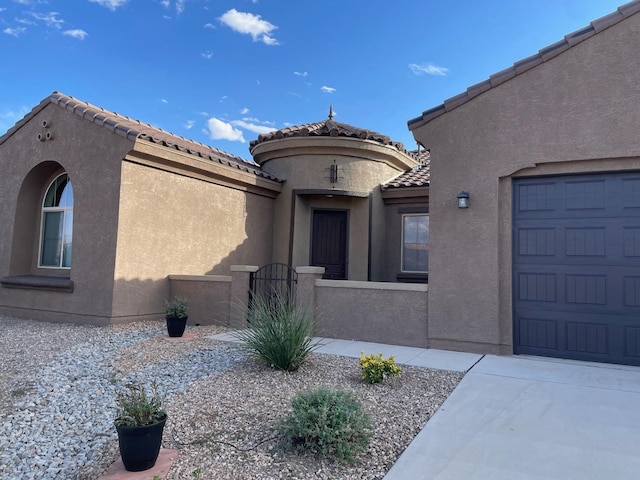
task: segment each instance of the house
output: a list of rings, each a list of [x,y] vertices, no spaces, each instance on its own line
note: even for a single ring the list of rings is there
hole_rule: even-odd
[[[529,354],[584,360],[640,365],[640,107],[640,1],[636,0],[545,48],[408,122],[415,139],[431,152],[429,288],[429,345],[433,347],[499,354]],[[469,194],[468,208],[457,208],[457,196],[463,191]]]
[[[0,234],[0,313],[26,318],[102,325],[162,317],[165,300],[181,281],[191,279],[189,294],[202,300],[195,303],[192,321],[200,323],[228,321],[228,306],[213,313],[206,303],[213,297],[229,305],[234,287],[246,297],[246,288],[230,286],[232,277],[275,262],[301,267],[315,267],[326,280],[356,282],[426,282],[428,265],[428,169],[425,152],[411,152],[384,135],[334,121],[331,112],[325,121],[280,130],[260,137],[251,144],[252,162],[56,92],[44,100],[0,138],[0,167],[3,173],[0,197],[3,228]],[[417,321],[426,326],[426,308],[419,309]],[[426,297],[425,288],[404,287]],[[426,342],[426,333],[418,341]]]

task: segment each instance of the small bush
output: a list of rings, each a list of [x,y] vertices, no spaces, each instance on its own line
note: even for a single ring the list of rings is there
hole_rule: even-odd
[[[353,393],[345,391],[333,391],[321,388],[310,392],[298,394],[291,402],[292,414],[279,422],[278,429],[290,445],[313,452],[320,452],[325,455],[331,455],[342,461],[353,462],[358,455],[366,451],[370,439],[373,433],[370,419]]]
[[[375,355],[371,354],[366,357],[363,351],[361,354],[359,364],[362,370],[362,378],[369,383],[380,383],[387,377],[401,374],[401,369],[397,366],[393,355],[387,359],[383,359],[382,354]]]
[[[117,402],[118,412],[115,420],[115,424],[121,426],[139,426],[148,425],[156,423],[164,418],[166,414],[162,406],[163,398],[159,393],[155,380],[151,385],[152,387],[151,394],[147,394],[143,386],[139,384],[131,383],[126,386],[128,391],[117,395]]]
[[[184,318],[187,314],[188,298],[176,295],[170,299],[165,301],[165,312],[167,316],[177,318]]]
[[[268,299],[258,296],[253,299],[252,307],[249,313],[249,324],[247,329],[234,332],[234,336],[244,342],[244,346],[254,355],[263,360],[276,369],[287,371],[297,371],[304,362],[309,354],[319,345],[313,338],[313,324],[305,310],[297,308],[280,295],[274,295]]]

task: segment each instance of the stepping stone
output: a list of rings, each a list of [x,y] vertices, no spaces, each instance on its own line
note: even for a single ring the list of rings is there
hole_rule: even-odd
[[[152,480],[155,475],[163,479],[168,473],[172,465],[178,457],[178,450],[172,449],[161,449],[157,460],[154,466],[150,469],[139,472],[132,472],[126,471],[122,462],[121,457],[116,461],[99,480]]]

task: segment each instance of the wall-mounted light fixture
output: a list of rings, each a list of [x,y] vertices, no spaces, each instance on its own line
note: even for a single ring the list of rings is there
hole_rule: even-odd
[[[330,183],[337,183],[338,179],[338,165],[334,162],[330,167]]]
[[[469,192],[465,191],[461,191],[457,196],[458,202],[458,208],[463,209],[465,209],[469,207],[469,199],[470,197]]]

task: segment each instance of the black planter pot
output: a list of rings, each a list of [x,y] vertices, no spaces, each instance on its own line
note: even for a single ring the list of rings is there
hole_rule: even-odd
[[[166,316],[167,327],[168,335],[171,337],[181,337],[184,333],[186,326],[187,321],[189,316],[185,316],[181,318],[176,317]]]
[[[163,431],[166,422],[167,416],[165,415],[164,419],[154,424],[142,426],[115,426],[118,434],[119,446],[121,457],[126,470],[134,472],[147,470],[151,468],[155,465],[161,446]]]

